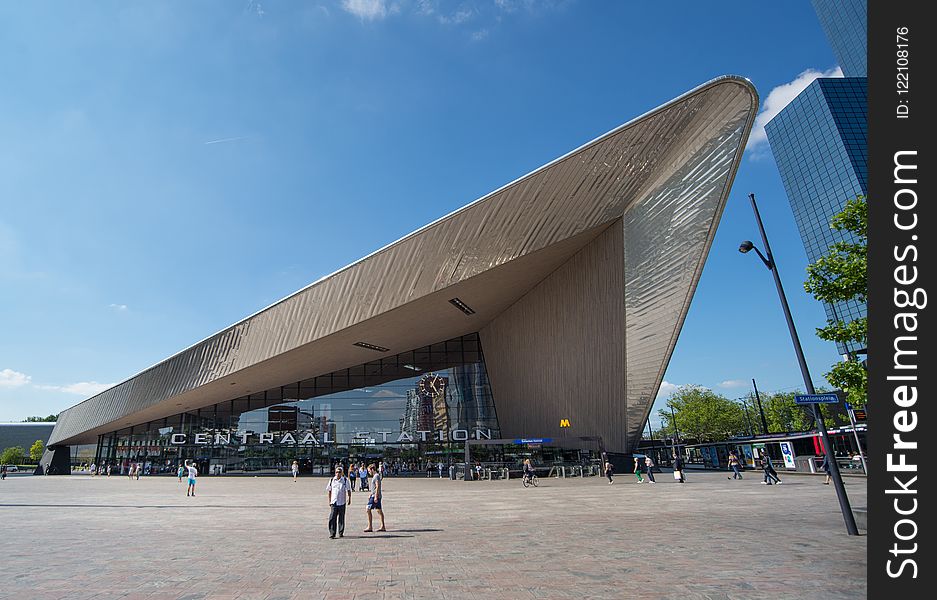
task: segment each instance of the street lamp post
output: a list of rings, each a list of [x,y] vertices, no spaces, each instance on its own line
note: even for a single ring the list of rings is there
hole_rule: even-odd
[[[816,394],[808,368],[785,294],[756,203],[754,193],[749,196],[758,227],[763,241],[767,257],[760,252],[751,241],[743,241],[739,248],[740,253],[746,253],[753,249],[768,269],[772,272],[797,358],[808,394]],[[829,439],[822,413],[815,403],[813,407],[814,415],[828,459],[828,462],[848,535],[858,535],[858,531],[845,489],[838,465],[832,454],[832,445]]]

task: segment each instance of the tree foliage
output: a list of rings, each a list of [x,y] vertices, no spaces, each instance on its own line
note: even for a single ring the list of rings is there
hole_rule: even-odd
[[[36,440],[34,444],[30,447],[29,454],[30,459],[35,462],[38,463],[42,457],[45,449],[44,442],[40,439],[41,440]]]
[[[58,414],[52,414],[45,417],[35,416],[31,416],[26,418],[23,422],[57,422]]]
[[[670,411],[672,407],[676,417],[676,431],[682,439],[691,438],[701,442],[719,441],[747,432],[747,424],[742,407],[725,397],[703,387],[692,385],[680,386],[667,402],[668,410],[661,409],[658,415],[662,418],[663,432],[669,437],[675,437],[673,419]]]
[[[855,238],[854,242],[843,241],[834,243],[826,254],[807,267],[807,279],[804,284],[805,290],[820,301],[832,304],[852,300],[866,302],[868,293],[867,270],[867,238],[868,214],[866,198],[861,195],[847,202],[842,212],[833,217],[830,225],[834,230],[851,233]],[[866,368],[857,362],[850,361],[835,364],[825,376],[830,384],[846,393],[848,401],[855,406],[865,406],[867,399],[868,376]],[[848,322],[829,320],[827,326],[817,329],[817,335],[822,339],[843,344],[855,343],[863,347],[867,345],[868,324],[867,317]]]
[[[24,463],[26,452],[21,446],[7,447],[0,455],[0,463],[15,465]]]

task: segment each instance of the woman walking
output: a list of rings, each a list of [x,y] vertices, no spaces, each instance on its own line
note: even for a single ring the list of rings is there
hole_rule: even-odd
[[[634,457],[634,469],[633,471],[638,482],[639,483],[645,483],[641,473],[642,469],[642,465],[639,457]]]
[[[737,455],[734,451],[730,451],[728,458],[728,466],[732,469],[733,473],[732,477],[727,477],[727,479],[742,479],[742,475],[740,471],[740,462]]]
[[[605,475],[608,479],[608,484],[613,484],[613,470],[612,466],[610,462],[606,461],[605,463],[604,470]]]
[[[355,487],[355,483],[357,476],[358,471],[356,463],[351,463],[349,470],[348,478],[350,483],[349,489],[353,492]]]
[[[647,476],[650,483],[655,484],[656,482],[653,473],[653,469],[655,464],[652,458],[648,455],[646,455],[644,460],[646,471]]]
[[[293,478],[293,482],[296,482],[298,478],[299,470],[299,464],[297,460],[292,461],[291,469]]]
[[[679,455],[675,449],[672,454],[673,462],[674,476],[676,480],[680,483],[685,483],[684,464],[682,459]]]
[[[828,453],[824,454],[824,458],[823,462],[821,466],[825,474],[824,484],[828,485],[831,480],[831,475],[830,458]]]

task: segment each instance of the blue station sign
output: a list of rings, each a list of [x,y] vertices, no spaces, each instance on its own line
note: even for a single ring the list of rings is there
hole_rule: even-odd
[[[529,444],[539,444],[550,443],[552,440],[552,438],[521,438],[513,440],[513,443],[518,445]]]
[[[812,404],[833,404],[837,403],[841,400],[838,395],[834,393],[826,393],[824,394],[813,394],[795,395],[795,403],[799,405]]]

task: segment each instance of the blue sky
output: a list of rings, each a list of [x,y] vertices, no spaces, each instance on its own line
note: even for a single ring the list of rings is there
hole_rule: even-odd
[[[836,62],[808,1],[777,3],[668,3],[496,0],[475,2],[351,0],[310,2],[220,0],[193,2],[0,3],[0,319],[0,421],[58,412],[203,338],[707,80],[725,74],[745,75],[756,84],[767,111],[775,112],[817,73],[832,72]],[[664,385],[699,384],[736,398],[748,392],[752,376],[763,390],[792,389],[801,380],[771,277],[756,257],[737,253],[740,240],[759,239],[746,194],[756,192],[815,380],[838,358],[834,345],[816,340],[812,330],[823,323],[822,308],[801,289],[806,258],[768,144],[755,141],[746,153]]]

